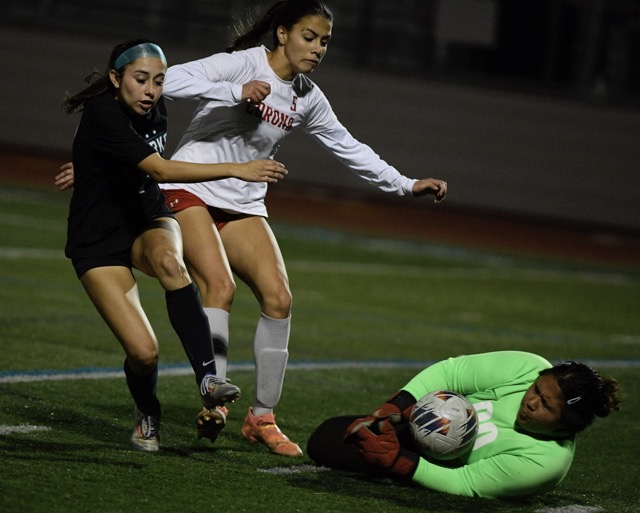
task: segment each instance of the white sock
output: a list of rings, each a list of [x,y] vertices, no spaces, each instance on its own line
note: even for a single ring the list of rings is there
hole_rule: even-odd
[[[291,317],[284,319],[277,319],[271,318],[262,313],[257,326],[254,342],[254,355],[256,368],[255,375],[255,398],[253,408],[254,415],[260,415],[271,413],[279,401],[281,395],[288,356],[288,346]]]
[[[226,378],[227,372],[227,357],[229,341],[229,313],[223,309],[206,307],[205,306],[204,311],[208,320],[213,342],[215,358],[216,374],[219,377]]]

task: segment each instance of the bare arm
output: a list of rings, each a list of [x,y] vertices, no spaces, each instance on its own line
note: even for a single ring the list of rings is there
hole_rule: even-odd
[[[246,181],[275,183],[282,179],[288,172],[282,163],[270,160],[256,160],[240,164],[234,163],[204,164],[167,160],[154,153],[139,163],[138,166],[159,182],[166,182],[187,183],[214,180],[224,178],[234,177]],[[74,171],[72,162],[68,162],[60,167],[60,173],[54,177],[54,184],[62,191],[67,190],[74,185]]]
[[[253,182],[279,182],[287,173],[285,166],[277,161],[269,160],[256,160],[243,163],[225,163],[207,164],[168,160],[161,157],[157,152],[142,160],[137,166],[144,171],[159,183],[169,182],[186,183],[201,182],[227,178],[237,178],[244,181]]]

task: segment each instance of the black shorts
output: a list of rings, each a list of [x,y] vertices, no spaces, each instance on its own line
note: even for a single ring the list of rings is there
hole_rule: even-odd
[[[131,257],[131,245],[123,250],[114,252],[107,255],[103,255],[92,257],[71,258],[72,264],[76,272],[78,278],[91,269],[99,267],[120,266],[131,269],[134,268]],[[163,214],[163,218],[155,218],[144,231],[154,228],[160,228],[171,229],[170,225],[164,218],[169,218],[174,219],[173,213]]]
[[[130,269],[133,267],[131,259],[131,247],[120,252],[105,256],[93,257],[85,257],[71,260],[77,276],[79,278],[88,271],[94,268],[114,266],[122,266]]]

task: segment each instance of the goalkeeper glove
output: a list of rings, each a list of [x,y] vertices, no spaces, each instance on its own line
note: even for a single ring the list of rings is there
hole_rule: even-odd
[[[419,462],[419,456],[415,453],[401,447],[396,434],[395,429],[389,420],[382,420],[379,424],[380,434],[376,434],[367,427],[360,429],[357,433],[359,451],[365,461],[373,466],[387,470],[403,478],[408,478],[412,476]]]
[[[415,398],[409,393],[405,391],[399,391],[388,399],[385,403],[368,416],[357,419],[348,426],[345,436],[345,441],[349,441],[361,428],[370,428],[376,423],[387,418],[392,424],[397,424],[403,421],[408,421],[412,409],[416,402]]]

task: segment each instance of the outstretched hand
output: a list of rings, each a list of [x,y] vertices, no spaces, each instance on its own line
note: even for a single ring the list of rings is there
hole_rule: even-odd
[[[245,163],[238,166],[238,171],[234,175],[235,178],[250,182],[262,182],[275,183],[283,179],[288,172],[283,164],[273,160],[268,159],[264,160],[256,160]]]
[[[60,167],[60,173],[54,177],[54,185],[58,187],[60,191],[66,190],[73,186],[74,182],[74,171],[72,162],[67,162]]]
[[[435,195],[435,202],[439,203],[445,199],[447,192],[447,182],[439,179],[428,178],[417,181],[413,186],[412,192],[414,196],[418,197],[431,194],[431,195]]]

